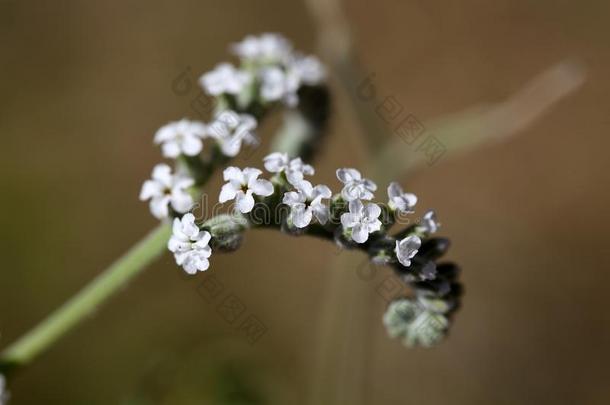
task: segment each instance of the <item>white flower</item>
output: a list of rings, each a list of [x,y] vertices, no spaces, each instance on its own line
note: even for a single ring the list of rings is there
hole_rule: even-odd
[[[381,208],[377,205],[373,203],[369,203],[365,205],[359,200],[353,200],[349,202],[349,212],[341,214],[341,222],[344,229],[347,230],[351,229],[351,236],[354,241],[358,243],[363,243],[368,240],[369,234],[380,230],[382,223],[378,218],[381,213]]]
[[[251,211],[255,203],[253,195],[268,196],[274,193],[274,189],[272,183],[266,180],[257,178],[263,172],[255,168],[245,168],[243,171],[236,167],[227,167],[223,173],[223,179],[228,182],[222,188],[219,197],[219,202],[223,203],[227,201],[235,199],[237,209],[242,213],[247,213]]]
[[[234,54],[243,59],[260,63],[272,63],[285,61],[292,55],[292,46],[288,40],[279,34],[271,33],[265,33],[257,37],[250,35],[246,37],[240,42],[233,45],[232,50]]]
[[[427,234],[431,234],[437,232],[438,228],[440,227],[440,223],[437,221],[435,212],[433,210],[429,210],[424,214],[421,222],[420,227],[423,232]]]
[[[329,199],[332,195],[331,190],[325,185],[318,185],[314,187],[309,181],[301,180],[293,184],[296,191],[285,192],[283,199],[283,203],[289,206],[291,210],[289,217],[293,224],[298,228],[303,228],[310,224],[314,215],[320,224],[324,224],[328,221],[329,213],[328,207],[322,203],[322,199]]]
[[[341,194],[346,201],[351,201],[359,199],[370,200],[374,197],[373,192],[376,191],[377,187],[375,183],[368,179],[363,178],[358,170],[350,168],[343,168],[336,171],[337,178],[344,184]]]
[[[284,172],[288,180],[292,183],[303,179],[305,175],[313,175],[315,172],[314,168],[310,165],[303,162],[301,158],[290,159],[286,153],[275,152],[268,155],[264,158],[264,166],[266,170],[272,173],[279,173]]]
[[[183,213],[188,211],[192,206],[194,202],[187,189],[193,185],[194,181],[192,178],[179,174],[172,175],[170,166],[164,164],[159,164],[154,167],[151,180],[146,180],[142,187],[139,197],[141,201],[150,200],[150,209],[152,214],[157,218],[161,219],[169,216],[169,205],[176,213]]]
[[[223,63],[216,66],[215,69],[202,75],[199,81],[201,85],[209,95],[216,96],[223,94],[228,94],[237,95],[252,81],[252,77],[250,73],[236,68],[230,63]]]
[[[295,56],[288,65],[288,72],[297,78],[299,83],[310,85],[319,85],[325,78],[326,72],[321,62],[315,56]]]
[[[389,201],[389,205],[391,209],[400,211],[406,213],[414,213],[413,208],[417,202],[417,195],[409,193],[405,193],[399,184],[395,182],[391,182],[387,190]]]
[[[0,374],[0,405],[4,405],[9,403],[8,402],[10,398],[10,394],[6,386],[6,380],[4,376],[5,375]]]
[[[206,128],[205,124],[199,122],[182,119],[182,120],[170,123],[160,128],[155,134],[154,141],[157,144],[161,144],[163,156],[169,158],[175,158],[182,154],[189,156],[194,156],[199,154],[203,148],[203,144],[202,140],[206,135]]]
[[[168,249],[173,252],[177,264],[181,266],[189,274],[194,274],[198,271],[206,271],[209,267],[209,263],[208,259],[211,255],[212,251],[208,244],[211,238],[210,232],[205,231],[201,231],[195,223],[195,218],[193,214],[187,213],[181,219],[175,218],[173,224],[173,233],[168,243]]]
[[[208,131],[211,136],[216,139],[224,155],[232,157],[236,156],[239,152],[243,143],[251,145],[257,144],[258,140],[254,132],[257,126],[257,121],[253,116],[246,114],[238,114],[230,109],[222,112],[216,117],[215,121],[209,124]]]
[[[406,267],[409,267],[411,263],[411,260],[416,254],[421,245],[421,239],[415,235],[411,235],[399,241],[396,241],[395,252],[398,259],[401,264]]]
[[[261,69],[259,78],[261,83],[260,86],[260,95],[262,100],[266,102],[282,101],[288,106],[293,107],[298,104],[298,98],[297,93],[300,83],[297,75],[293,74],[288,74],[280,68],[276,66],[273,66]]]

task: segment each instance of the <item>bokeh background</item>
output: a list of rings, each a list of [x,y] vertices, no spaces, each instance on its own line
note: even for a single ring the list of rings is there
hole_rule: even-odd
[[[420,197],[420,208],[435,207],[443,223],[442,233],[454,241],[449,257],[461,265],[467,293],[449,338],[437,348],[408,350],[386,336],[380,319],[386,303],[375,291],[389,273],[382,269],[371,281],[356,277],[355,268],[363,259],[358,252],[344,252],[348,266],[336,269],[336,249],[323,241],[291,238],[272,232],[251,232],[238,254],[213,256],[211,270],[229,294],[234,294],[268,329],[254,345],[216,311],[218,302],[207,302],[199,292],[202,277],[186,278],[167,255],[13,380],[13,404],[198,404],[387,404],[410,403],[437,404],[607,404],[609,400],[610,325],[607,304],[610,265],[608,243],[610,93],[608,44],[610,5],[607,1],[369,1],[357,0],[343,4],[364,73],[373,73],[381,95],[393,95],[424,124],[481,103],[502,101],[536,75],[564,58],[576,58],[587,68],[587,80],[581,88],[506,141],[425,166],[398,179]],[[0,0],[0,76],[1,196],[0,347],[6,346],[79,289],[156,224],[136,195],[160,156],[151,139],[158,126],[181,117],[197,118],[189,105],[196,93],[180,95],[172,91],[172,81],[189,67],[194,78],[228,57],[227,45],[250,33],[283,32],[301,49],[315,53],[316,26],[301,1],[28,1]],[[338,97],[323,152],[318,156],[316,180],[338,188],[333,172],[338,166],[364,166],[369,158],[351,114]],[[241,164],[259,165],[266,152],[265,143]],[[212,195],[219,187],[220,177],[209,185]],[[273,128],[273,121],[260,132],[263,137]]]

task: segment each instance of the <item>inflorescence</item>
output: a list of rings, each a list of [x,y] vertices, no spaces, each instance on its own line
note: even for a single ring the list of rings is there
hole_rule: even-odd
[[[259,121],[274,107],[294,108],[298,106],[303,88],[323,85],[325,74],[322,64],[314,57],[295,52],[287,40],[276,34],[264,34],[257,37],[249,36],[231,48],[241,64],[237,67],[229,63],[219,64],[214,70],[201,76],[200,83],[206,93],[215,99],[216,107],[213,120],[208,124],[184,119],[164,126],[155,135],[154,142],[160,145],[164,158],[175,159],[175,169],[164,163],[154,167],[151,179],[143,184],[139,199],[149,201],[151,213],[158,219],[173,219],[172,235],[167,246],[177,262],[189,275],[208,270],[213,251],[232,251],[239,247],[245,231],[252,228],[274,228],[291,235],[310,235],[330,240],[347,249],[355,248],[366,252],[373,263],[392,266],[400,278],[414,288],[415,296],[399,298],[391,303],[383,319],[390,335],[401,338],[405,344],[429,346],[436,343],[445,335],[449,325],[449,317],[458,306],[461,287],[456,281],[458,268],[451,264],[435,264],[449,246],[447,239],[431,237],[440,228],[433,210],[425,212],[420,221],[413,223],[405,216],[414,213],[418,197],[404,191],[396,181],[387,186],[387,202],[374,202],[377,185],[354,168],[340,168],[335,173],[342,187],[335,195],[329,186],[322,184],[314,185],[307,177],[315,174],[314,168],[298,157],[275,151],[265,157],[263,164],[271,178],[262,178],[264,172],[258,168],[226,166],[230,159],[238,154],[244,145],[257,145],[259,140],[255,132]],[[219,192],[218,203],[231,203],[232,209],[226,214],[215,215],[204,221],[198,221],[192,211],[203,194],[202,187],[216,169],[224,166],[223,177],[225,183]],[[391,236],[390,228],[407,223],[406,227]]]

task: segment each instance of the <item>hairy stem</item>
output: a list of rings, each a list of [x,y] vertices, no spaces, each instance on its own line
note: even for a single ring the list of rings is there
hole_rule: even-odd
[[[169,224],[162,223],[153,230],[142,240],[129,250],[76,295],[54,312],[41,323],[3,351],[0,357],[0,369],[6,370],[27,364],[56,341],[74,326],[95,311],[97,307],[144,269],[163,252],[171,231]]]

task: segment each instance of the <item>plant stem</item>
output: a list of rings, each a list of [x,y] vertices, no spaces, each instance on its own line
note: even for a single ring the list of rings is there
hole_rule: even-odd
[[[27,364],[87,316],[94,312],[97,307],[139,273],[163,253],[172,228],[166,223],[161,223],[143,239],[105,270],[76,295],[49,316],[41,323],[7,348],[0,356],[0,370],[6,370]]]

